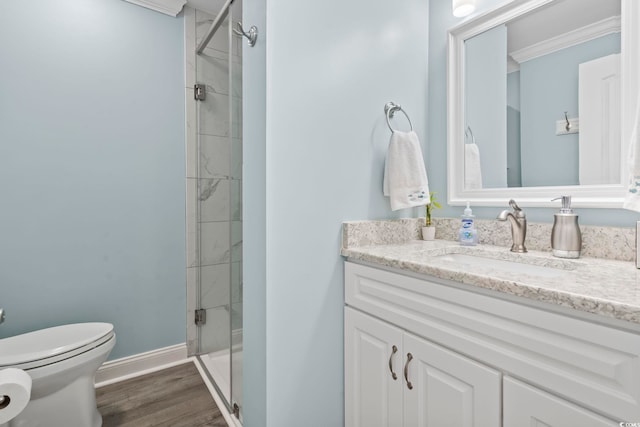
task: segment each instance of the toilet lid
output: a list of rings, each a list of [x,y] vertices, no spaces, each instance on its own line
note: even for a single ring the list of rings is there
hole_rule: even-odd
[[[31,332],[8,338],[0,339],[0,368],[13,367],[23,369],[27,369],[41,366],[65,359],[84,352],[96,347],[109,340],[114,335],[113,325],[106,323],[79,323],[59,326]]]

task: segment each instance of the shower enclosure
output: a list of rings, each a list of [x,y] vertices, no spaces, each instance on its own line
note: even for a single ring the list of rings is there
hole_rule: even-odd
[[[241,18],[242,0],[228,0],[217,14],[194,10],[189,11],[191,19],[185,19],[185,26],[194,25],[194,44],[191,73],[195,79],[192,98],[186,101],[196,105],[191,110],[187,107],[187,127],[195,125],[195,131],[191,132],[196,156],[197,175],[194,188],[187,196],[196,199],[187,201],[195,212],[188,216],[194,223],[190,228],[195,235],[197,255],[193,258],[198,265],[192,266],[195,288],[192,292],[194,313],[189,319],[188,335],[191,353],[196,355],[230,412],[241,420],[242,396],[242,51],[245,39],[233,32]],[[191,71],[187,58],[187,74]]]

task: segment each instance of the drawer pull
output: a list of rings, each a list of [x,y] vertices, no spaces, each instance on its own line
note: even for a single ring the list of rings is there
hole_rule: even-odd
[[[392,347],[392,352],[389,359],[389,369],[391,373],[393,380],[397,380],[397,374],[393,371],[393,367],[392,362],[393,357],[398,350],[396,346],[394,344]]]
[[[413,389],[413,385],[412,384],[408,379],[408,367],[410,362],[413,358],[412,354],[411,353],[407,353],[407,361],[404,368],[404,374],[405,380],[407,384],[408,389]]]

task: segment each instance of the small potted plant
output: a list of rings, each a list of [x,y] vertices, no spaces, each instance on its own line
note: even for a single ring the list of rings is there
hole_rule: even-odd
[[[426,216],[425,225],[422,229],[422,236],[423,240],[434,240],[435,236],[435,227],[432,223],[432,210],[443,207],[436,201],[435,192],[430,192],[430,203],[426,207]]]

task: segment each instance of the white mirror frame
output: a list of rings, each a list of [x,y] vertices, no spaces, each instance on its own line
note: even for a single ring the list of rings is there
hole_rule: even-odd
[[[621,33],[622,74],[621,82],[622,104],[621,184],[578,186],[563,186],[500,188],[465,190],[464,185],[464,108],[465,100],[464,69],[464,41],[472,37],[543,5],[563,0],[513,0],[513,1],[483,14],[449,30],[448,41],[447,99],[448,103],[447,111],[448,201],[448,205],[464,205],[469,200],[473,206],[506,206],[509,199],[515,199],[520,206],[550,207],[558,205],[550,199],[563,195],[572,195],[572,206],[591,208],[621,208],[627,191],[628,173],[627,155],[636,109],[638,104],[640,63],[640,0],[622,0]]]

